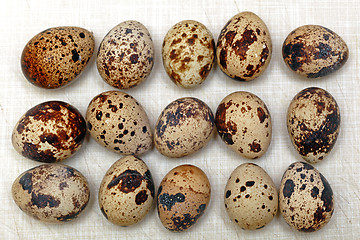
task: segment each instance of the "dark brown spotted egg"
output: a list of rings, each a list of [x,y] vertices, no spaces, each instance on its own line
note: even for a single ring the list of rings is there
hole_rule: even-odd
[[[14,128],[12,135],[12,143],[16,151],[17,151],[27,158],[37,161],[50,163],[62,161],[73,155],[81,146],[86,134],[86,124],[85,120],[77,109],[67,103],[59,101],[49,101],[37,105],[26,112],[19,120]]]
[[[83,71],[90,59],[94,51],[94,38],[92,33],[85,29],[78,27],[55,27],[43,31],[32,38],[26,45],[22,52],[21,61],[22,70],[27,80],[31,83],[39,87],[50,89],[61,87],[69,83],[73,80]]]
[[[175,232],[181,232],[187,230],[195,224],[203,214],[210,201],[211,187],[208,179],[205,173],[198,167],[191,165],[181,165],[171,170],[163,179],[159,187],[157,197],[157,208],[159,217],[164,227],[169,230]]]
[[[259,229],[270,223],[276,214],[278,209],[278,194],[275,185],[269,175],[262,168],[255,164],[249,163],[244,163],[236,168],[231,174],[226,185],[224,199],[225,207],[230,218],[234,222],[243,229],[252,230]]]
[[[154,61],[154,49],[152,39],[149,32],[146,27],[139,22],[135,21],[125,21],[114,27],[103,39],[99,47],[97,58],[97,65],[98,71],[103,80],[112,86],[121,89],[126,89],[134,87],[143,82],[149,75],[152,69]]]
[[[112,151],[126,155],[132,155],[130,154],[140,155],[151,149],[153,140],[149,120],[145,111],[135,98],[123,92],[117,91],[107,91],[95,96],[89,104],[86,115],[87,125],[92,138],[96,140],[99,144]]]
[[[113,164],[109,169],[105,175],[100,186],[99,193],[99,205],[102,212],[106,219],[115,224],[122,226],[128,226],[136,223],[143,219],[149,211],[153,205],[155,192],[153,180],[149,169],[145,163],[140,159],[134,156],[125,156]]]
[[[270,114],[264,102],[257,96],[248,92],[240,91],[232,93],[224,98],[218,106],[215,118],[215,122],[217,130],[220,136],[229,148],[244,157],[251,159],[259,158],[266,152],[270,144],[272,135],[272,127]]]
[[[305,25],[294,30],[288,35],[283,44],[282,50],[283,58],[289,68],[299,74],[308,78],[316,78],[325,76],[337,70],[344,65],[348,58],[349,52],[348,48],[344,40],[334,32],[327,28],[317,25]]]
[[[332,149],[337,139],[340,128],[340,111],[336,101],[330,93],[320,88],[311,87],[300,91],[293,99],[288,108],[287,126],[290,137],[294,147],[304,159],[310,163],[315,163],[321,161]]]
[[[272,44],[269,31],[265,23],[255,14],[251,12],[241,12],[231,18],[223,28],[219,36],[216,51],[216,56],[217,62],[221,70],[227,75],[235,80],[244,81],[250,81],[260,76],[265,70],[270,62],[272,51]]]
[[[285,172],[282,178],[279,195],[279,202],[280,212],[288,224],[293,228],[299,231],[308,232],[312,232],[320,229],[330,221],[334,208],[334,203],[333,192],[330,185],[323,175],[316,169],[309,164],[304,162],[297,162],[290,165]]]
[[[193,153],[204,147],[212,138],[215,126],[213,114],[210,108],[203,102],[197,98],[185,97],[176,100],[170,103],[161,113],[157,121],[155,129],[154,140],[155,146],[160,153],[168,157],[180,158]]]
[[[75,218],[84,210],[88,203],[90,195],[90,193],[87,180],[80,172],[73,168],[65,165],[57,164],[44,164],[22,173],[14,182],[12,186],[12,195],[15,202],[21,210],[38,220],[50,223],[60,223],[69,221]]]
[[[167,33],[163,41],[162,54],[164,68],[173,82],[179,86],[186,88],[192,88],[204,82],[208,75],[213,65],[215,52],[215,47],[214,40],[211,33],[204,25],[199,22],[191,20],[185,20],[174,25]]]

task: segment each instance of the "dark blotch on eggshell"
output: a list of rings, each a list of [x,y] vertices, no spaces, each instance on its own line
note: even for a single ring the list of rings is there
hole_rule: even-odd
[[[170,211],[172,206],[176,204],[178,202],[183,202],[185,201],[185,197],[182,193],[178,193],[174,195],[169,195],[168,193],[164,193],[164,194],[158,196],[159,202],[159,204],[163,205],[166,210]]]
[[[113,178],[113,179],[107,186],[108,190],[109,189],[116,186],[123,192],[126,193],[132,192],[141,185],[141,183],[143,179],[143,177],[138,171],[134,170],[126,170],[126,171],[122,173],[118,176]]]
[[[187,229],[197,222],[198,219],[203,215],[204,211],[206,208],[206,204],[201,204],[197,210],[198,214],[193,217],[189,214],[183,214],[183,217],[173,217],[170,219],[174,222],[173,223],[174,228],[168,230],[170,230],[176,232],[183,231]]]

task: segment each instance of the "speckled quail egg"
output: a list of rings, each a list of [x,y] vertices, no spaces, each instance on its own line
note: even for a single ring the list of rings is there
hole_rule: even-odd
[[[116,162],[109,168],[102,181],[99,192],[99,206],[106,219],[115,224],[122,226],[128,226],[136,223],[143,219],[149,211],[153,205],[155,192],[153,180],[149,169],[145,163],[140,159],[134,156],[125,156]]]
[[[314,87],[310,87],[301,91],[294,97],[289,106],[287,120],[287,126],[290,137],[294,147],[304,159],[310,163],[315,163],[321,161],[332,149],[335,144],[340,128],[340,111],[335,99],[328,92],[323,89]]]
[[[167,33],[164,39],[162,49],[162,55],[164,68],[171,79],[176,85],[186,88],[192,88],[202,83],[207,77],[213,65],[215,52],[215,47],[214,40],[210,31],[201,23],[193,20],[185,20],[174,25]]]
[[[149,32],[145,26],[139,22],[131,20],[129,21],[124,21],[113,28],[103,39],[99,47],[97,58],[97,65],[98,71],[103,80],[112,86],[121,89],[126,89],[134,87],[143,82],[149,75],[152,69],[154,61],[154,46]]]
[[[149,120],[145,111],[135,98],[126,93],[118,91],[108,91],[100,94],[93,98],[88,107],[86,117],[88,129],[93,139],[95,139],[99,144],[112,151],[126,155],[132,155],[130,154],[140,155],[151,149],[153,140]]]
[[[262,168],[255,164],[249,163],[244,163],[236,168],[231,174],[226,185],[224,200],[226,209],[230,219],[243,229],[252,230],[259,229],[270,223],[276,214],[278,209],[278,194],[275,185],[269,175]]]
[[[270,114],[264,102],[257,96],[249,92],[239,91],[230,94],[223,99],[217,109],[215,120],[216,127],[219,134],[228,147],[242,156],[251,159],[259,158],[266,152],[270,144],[272,135],[272,127]]]
[[[330,221],[334,208],[334,201],[333,192],[330,185],[323,175],[316,169],[309,164],[304,162],[297,162],[290,165],[285,172],[282,178],[279,195],[279,202],[280,212],[288,224],[293,228],[299,231],[308,232],[312,232],[320,229]]]
[[[216,56],[217,62],[221,70],[227,75],[235,80],[244,81],[250,81],[260,76],[265,70],[270,62],[272,51],[272,44],[269,31],[265,23],[255,14],[251,12],[241,12],[231,18],[222,29],[218,39],[216,51]]]
[[[76,27],[54,27],[41,32],[32,38],[26,45],[22,52],[21,61],[22,70],[27,80],[31,83],[39,87],[50,89],[61,87],[69,83],[73,80],[83,71],[90,59],[94,51],[95,42],[93,34],[84,28]]]
[[[60,223],[69,221],[75,218],[84,210],[88,203],[90,195],[90,192],[86,178],[78,171],[71,167],[60,164],[44,164],[23,172],[14,182],[12,186],[12,195],[15,202],[21,210],[38,220],[50,223]]]
[[[208,179],[205,173],[198,167],[191,165],[181,165],[171,170],[163,179],[159,187],[157,198],[157,208],[159,217],[164,227],[169,230],[175,232],[181,232],[187,230],[195,224],[203,214],[210,201],[211,187]]]
[[[316,78],[325,76],[337,70],[345,64],[348,58],[349,52],[348,48],[344,40],[334,32],[327,28],[317,25],[305,25],[294,30],[288,35],[283,44],[282,50],[283,58],[289,68],[299,74],[308,78]]]
[[[37,105],[26,112],[20,119],[15,126],[12,135],[12,143],[16,151],[20,153],[24,156],[30,159],[42,162],[58,162],[68,158],[74,154],[81,146],[86,134],[86,124],[85,120],[76,108],[67,103],[59,101],[49,101]]]
[[[185,97],[176,100],[172,102],[163,110],[158,119],[156,124],[154,138],[155,146],[160,153],[168,157],[179,158],[193,153],[201,149],[210,141],[214,131],[214,127],[215,127],[213,114],[210,108],[203,102],[197,98]]]

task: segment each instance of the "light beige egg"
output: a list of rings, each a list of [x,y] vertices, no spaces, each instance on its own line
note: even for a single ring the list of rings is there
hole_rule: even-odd
[[[244,163],[236,168],[231,174],[226,185],[224,200],[226,210],[231,220],[243,229],[252,230],[259,229],[270,223],[276,214],[278,209],[278,194],[275,185],[269,175],[262,168],[255,164],[249,163]]]
[[[124,21],[113,28],[104,38],[100,44],[96,61],[97,65],[98,71],[103,80],[112,86],[121,89],[126,89],[134,87],[142,83],[149,75],[152,69],[154,62],[154,46],[149,32],[145,26],[139,22],[131,20],[129,21]]]
[[[213,114],[210,108],[203,102],[197,98],[185,97],[176,100],[170,103],[161,113],[157,121],[155,129],[154,140],[155,146],[160,153],[168,157],[172,157],[177,158],[186,156],[195,152],[201,149],[210,141],[214,131],[214,127],[215,127]]]
[[[186,230],[193,226],[199,219],[203,215],[205,210],[209,203],[211,194],[211,188],[210,183],[205,173],[198,167],[191,165],[181,165],[171,170],[163,179],[159,187],[157,195],[157,208],[159,217],[164,227],[169,230],[175,232],[181,232]]]
[[[250,81],[260,76],[266,69],[270,61],[272,53],[272,43],[269,31],[265,23],[255,14],[251,12],[241,12],[232,17],[223,28],[219,36],[216,51],[216,57],[218,65],[225,74],[234,79],[240,81]]]
[[[125,156],[113,164],[108,170],[104,177],[100,186],[98,199],[100,208],[106,219],[115,224],[122,226],[128,226],[136,223],[142,220],[153,206],[155,191],[153,179],[149,169],[144,161],[134,156]]]
[[[267,150],[270,144],[272,135],[272,126],[270,114],[264,102],[257,96],[249,92],[239,91],[230,94],[224,98],[218,106],[215,118],[215,122],[219,135],[229,148],[246,158],[253,159],[261,157]]]
[[[334,210],[334,198],[332,189],[330,185],[323,175],[316,169],[309,164],[304,162],[295,162],[289,166],[282,177],[279,195],[279,202],[280,212],[288,224],[289,225],[296,230],[306,232],[311,232],[319,230],[327,224],[330,220]]]
[[[74,107],[67,103],[59,101],[49,101],[47,102],[41,103],[28,110],[20,119],[15,126],[12,135],[12,143],[15,150],[24,156],[32,160],[49,163],[62,161],[72,156],[82,146],[86,133],[86,124],[85,120],[79,111]]]
[[[12,195],[15,202],[21,210],[38,220],[50,223],[60,223],[69,221],[75,218],[84,210],[88,203],[90,196],[90,192],[87,180],[80,172],[73,168],[65,165],[57,164],[44,164],[28,170],[21,174],[14,182],[12,186]]]
[[[112,151],[126,155],[140,155],[151,149],[153,140],[149,120],[145,111],[135,98],[124,92],[118,91],[107,91],[95,96],[90,103],[87,110],[86,118],[88,129],[92,138],[96,140],[99,144]]]
[[[58,88],[68,84],[76,78],[83,71],[93,54],[95,45],[93,34],[84,28],[64,26],[66,27],[57,27],[46,29],[35,36],[27,43],[22,52],[21,61],[22,70],[27,80],[36,86],[49,89]]]
[[[287,120],[287,126],[290,137],[294,147],[303,158],[310,163],[315,163],[324,159],[329,153],[335,145],[340,129],[340,109],[332,95],[322,88],[311,87],[302,90],[294,97],[289,106]]]
[[[322,26],[316,25],[305,25],[295,29],[288,35],[283,44],[282,51],[283,59],[290,69],[302,76],[309,78],[319,78],[335,72],[345,64],[349,55],[349,50],[344,40],[337,34],[331,30]]]
[[[164,39],[162,49],[162,56],[164,68],[171,79],[176,85],[186,88],[192,88],[199,85],[204,82],[212,68],[214,60],[215,50],[214,40],[210,31],[202,23],[192,20],[184,20],[174,25],[167,33]]]

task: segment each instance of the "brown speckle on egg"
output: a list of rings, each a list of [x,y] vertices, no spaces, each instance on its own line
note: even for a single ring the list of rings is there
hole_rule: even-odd
[[[59,101],[49,101],[37,105],[26,112],[20,119],[14,128],[12,135],[12,142],[15,149],[17,151],[27,158],[37,161],[44,162],[59,162],[73,155],[81,146],[86,134],[86,124],[85,120],[77,109],[67,103]]]
[[[305,160],[311,163],[315,163],[322,160],[331,150],[336,142],[340,127],[340,111],[335,99],[326,91],[320,88],[310,87],[299,92],[293,99],[288,108],[287,126],[290,137],[295,148]]]
[[[27,44],[22,52],[21,61],[22,70],[27,80],[33,84],[39,87],[51,89],[61,87],[69,83],[77,77],[83,70],[89,61],[94,51],[94,38],[92,33],[85,29],[77,27],[56,27],[45,30],[33,37]]]
[[[291,69],[297,73],[308,78],[316,78],[325,76],[337,70],[344,65],[348,58],[349,52],[347,45],[341,37],[329,29],[318,25],[304,25],[292,31],[285,40],[282,47],[282,53],[284,61],[289,67]]]
[[[77,217],[85,208],[89,200],[90,194],[88,184],[84,176],[75,169],[65,165],[57,164],[44,164],[29,170],[20,175],[14,182],[12,188],[12,195],[15,202],[19,207],[23,211],[35,218],[42,221],[52,223],[59,223],[69,221]]]

